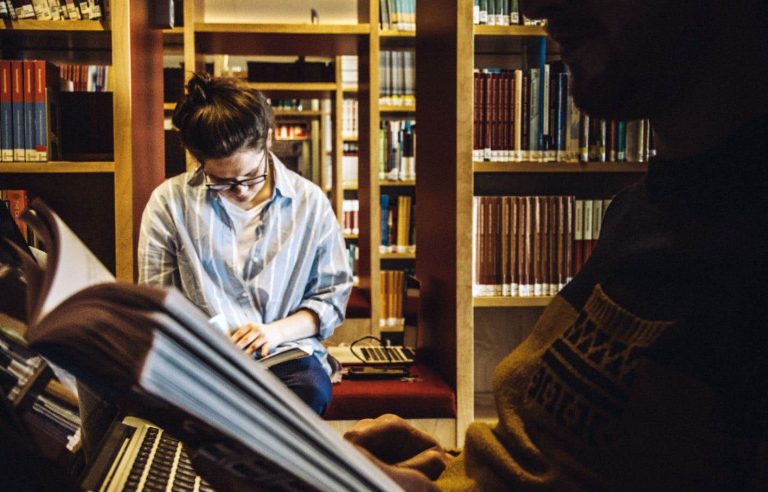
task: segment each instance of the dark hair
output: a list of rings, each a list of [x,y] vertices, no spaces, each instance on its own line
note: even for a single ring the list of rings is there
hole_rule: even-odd
[[[195,73],[187,84],[187,94],[178,102],[172,118],[173,124],[180,130],[182,143],[196,159],[202,163],[207,159],[227,157],[242,149],[258,149],[266,147],[269,129],[274,129],[275,125],[272,110],[265,97],[257,90],[251,89],[237,79],[225,77],[212,77],[207,74]]]

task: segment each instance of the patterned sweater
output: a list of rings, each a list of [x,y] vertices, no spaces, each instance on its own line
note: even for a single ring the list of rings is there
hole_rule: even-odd
[[[527,339],[496,368],[494,387],[499,423],[495,426],[473,424],[468,431],[463,452],[435,483],[441,490],[768,490],[768,259],[768,164],[759,152],[768,138],[768,126],[760,121],[744,128],[718,147],[693,158],[676,161],[652,160],[647,175],[637,184],[618,194],[607,211],[600,240],[584,268],[549,305]]]

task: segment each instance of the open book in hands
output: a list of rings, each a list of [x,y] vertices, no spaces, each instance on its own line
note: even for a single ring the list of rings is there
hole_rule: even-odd
[[[205,315],[175,288],[161,289],[114,282],[113,277],[54,212],[37,199],[23,217],[43,241],[49,253],[47,266],[43,271],[31,261],[27,262],[29,326],[27,336],[30,346],[75,375],[82,382],[106,399],[118,403],[129,413],[153,421],[184,442],[201,475],[217,488],[232,490],[253,489],[276,490],[400,490],[394,482],[327,425],[275,376],[235,347],[226,336],[211,327]]]

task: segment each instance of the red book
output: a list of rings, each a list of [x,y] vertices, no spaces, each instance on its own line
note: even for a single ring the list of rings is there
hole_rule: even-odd
[[[574,267],[574,225],[575,203],[575,196],[568,196],[565,203],[566,207],[565,220],[566,230],[565,245],[566,249],[564,257],[565,258],[566,266],[565,271],[567,272],[566,283],[570,281],[575,275],[576,271]]]
[[[524,269],[523,273],[524,281],[524,289],[521,293],[522,296],[532,296],[534,292],[534,285],[535,281],[533,269],[535,262],[534,251],[534,238],[535,234],[534,225],[534,221],[535,205],[533,197],[527,195],[524,199],[524,215],[525,219],[524,238]]]
[[[511,202],[509,196],[500,197],[501,203],[501,244],[500,259],[501,281],[501,295],[506,296],[511,295],[511,285],[512,285],[510,264],[511,256],[510,252],[511,240]]]
[[[35,150],[34,139],[35,130],[34,125],[34,92],[35,86],[34,75],[35,71],[34,62],[30,60],[23,60],[23,103],[24,131],[24,160],[29,161],[37,161],[37,154]]]
[[[11,100],[13,133],[13,155],[14,161],[25,161],[24,132],[24,90],[23,61],[14,61],[11,61]]]
[[[554,295],[558,292],[557,269],[557,203],[558,197],[551,195],[548,199],[548,217],[547,240],[548,244],[547,257],[548,255],[546,276],[549,286],[549,295]]]
[[[559,196],[556,199],[556,213],[557,217],[556,236],[556,275],[557,291],[561,290],[565,285],[567,276],[566,263],[566,226],[565,222],[566,218],[566,203],[567,197]]]
[[[25,190],[17,189],[9,189],[7,190],[3,190],[3,199],[8,201],[9,208],[12,216],[25,239],[27,238],[27,224],[20,219],[21,213],[27,208],[27,194]]]
[[[38,161],[46,161],[57,157],[59,128],[58,109],[59,72],[56,66],[43,60],[32,61],[34,66],[33,115],[33,144]]]
[[[13,116],[11,99],[12,95],[11,72],[11,62],[6,60],[0,60],[0,161],[14,161],[13,132]]]
[[[593,238],[594,226],[593,222],[594,220],[594,200],[584,200],[584,204],[583,237],[583,248],[582,267],[587,261],[591,254],[594,242]]]

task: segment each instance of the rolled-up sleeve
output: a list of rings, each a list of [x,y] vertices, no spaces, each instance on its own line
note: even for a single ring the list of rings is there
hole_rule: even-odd
[[[175,227],[168,209],[162,196],[162,186],[153,192],[148,203],[143,212],[138,247],[138,283],[171,286],[180,286],[175,240],[176,236]]]
[[[341,230],[331,209],[327,206],[322,222],[324,226],[313,261],[312,268],[300,308],[309,309],[317,315],[320,324],[318,338],[322,340],[331,336],[336,328],[344,320],[347,302],[352,288],[353,278],[349,265],[343,237]]]

